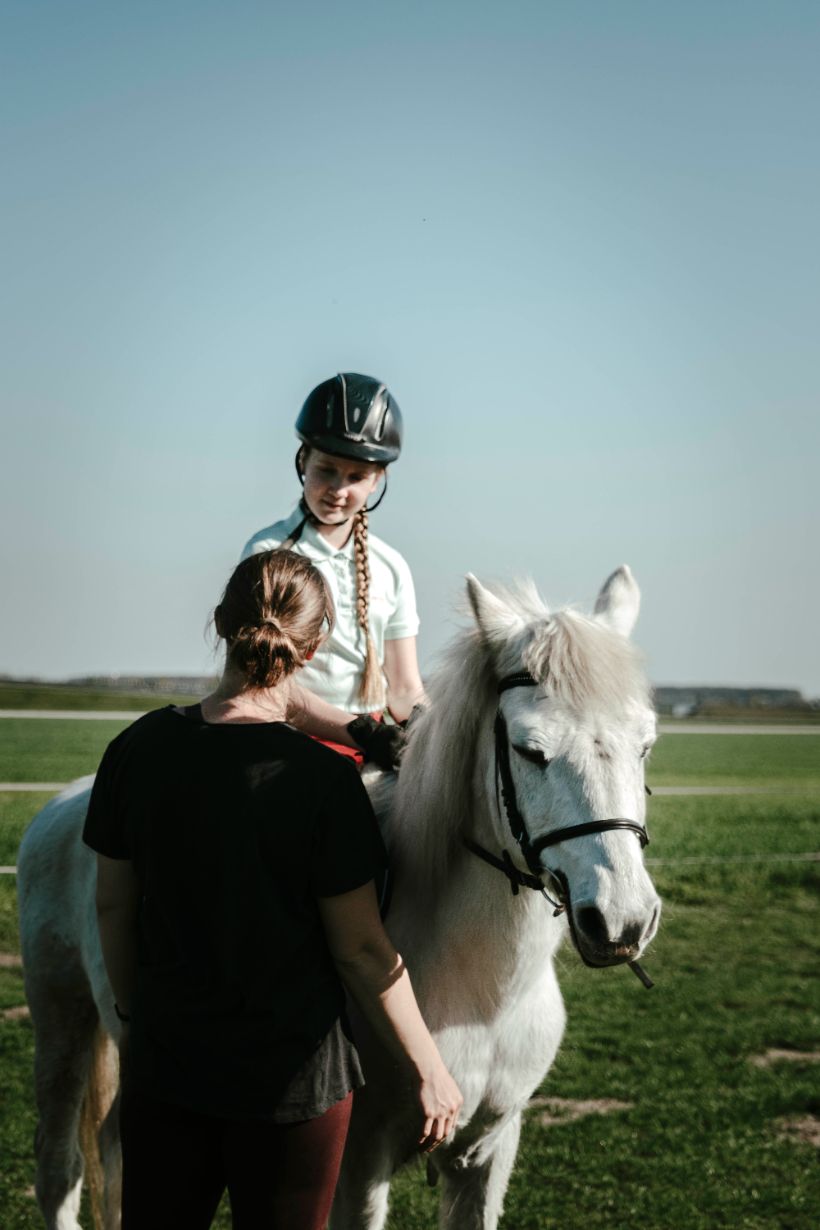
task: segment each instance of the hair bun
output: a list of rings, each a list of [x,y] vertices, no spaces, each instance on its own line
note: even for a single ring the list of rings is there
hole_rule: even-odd
[[[287,550],[279,549],[252,555],[239,564],[230,578],[217,612],[219,633],[227,641],[229,662],[242,672],[251,687],[273,688],[304,663],[320,642],[327,626],[332,624],[334,615],[332,601],[324,578],[307,559]]]

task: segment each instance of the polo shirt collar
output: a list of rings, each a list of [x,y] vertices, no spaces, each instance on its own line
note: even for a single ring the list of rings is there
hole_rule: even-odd
[[[340,548],[333,547],[318,531],[311,521],[306,520],[298,545],[313,561],[328,560],[339,557],[347,559],[353,557],[354,547],[354,537],[351,533],[345,545]],[[298,505],[286,522],[287,534],[292,533],[296,530],[304,515]]]

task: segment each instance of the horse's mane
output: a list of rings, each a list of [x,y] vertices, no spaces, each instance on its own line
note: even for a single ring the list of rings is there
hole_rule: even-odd
[[[452,852],[467,827],[475,801],[474,780],[492,746],[488,734],[483,748],[479,746],[483,730],[488,732],[497,703],[497,684],[499,676],[524,669],[533,675],[552,699],[576,709],[593,709],[614,715],[633,704],[649,704],[650,691],[638,650],[624,637],[610,630],[605,624],[566,607],[551,614],[530,580],[507,587],[493,586],[493,591],[511,610],[509,636],[489,645],[476,626],[462,631],[447,648],[427,687],[431,707],[413,723],[388,826],[392,856],[399,870],[403,863],[412,864],[417,883],[435,888],[448,871]]]

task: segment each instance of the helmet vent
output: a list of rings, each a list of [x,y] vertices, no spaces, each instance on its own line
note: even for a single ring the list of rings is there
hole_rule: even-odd
[[[296,423],[296,432],[303,443],[333,455],[345,456],[387,466],[399,457],[402,439],[402,418],[399,408],[382,382],[358,373],[338,373],[335,377],[316,387],[305,401]]]
[[[385,385],[381,385],[374,399],[374,403],[378,402],[381,412],[378,418],[376,429],[376,440],[381,441],[383,437],[389,408],[389,396]]]

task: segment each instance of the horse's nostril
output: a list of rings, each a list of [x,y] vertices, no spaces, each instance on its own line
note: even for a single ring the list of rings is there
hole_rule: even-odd
[[[626,923],[619,936],[611,936],[604,916],[596,907],[587,906],[579,909],[575,917],[576,928],[586,944],[599,950],[614,949],[620,956],[635,951],[639,945],[643,931],[643,924],[637,921]]]
[[[576,926],[583,934],[586,940],[594,946],[601,947],[609,943],[609,936],[605,920],[601,912],[596,907],[583,907],[578,910],[576,918]]]
[[[625,927],[620,938],[617,942],[618,946],[627,949],[631,949],[636,948],[639,944],[643,928],[641,923],[634,923]]]

